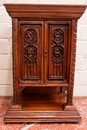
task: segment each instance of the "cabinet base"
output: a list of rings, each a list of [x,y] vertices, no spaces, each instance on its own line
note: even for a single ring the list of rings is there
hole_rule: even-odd
[[[31,99],[29,95],[27,98],[23,98],[25,97],[23,95],[20,99],[20,102],[22,105],[23,106],[19,105],[13,105],[11,104],[4,118],[4,122],[10,122],[8,123],[12,122],[16,123],[17,122],[79,122],[81,121],[81,117],[79,113],[75,107],[74,105],[70,106],[69,105],[65,106],[63,104],[65,100],[66,102],[65,97],[67,96],[58,96],[54,95],[54,97],[52,93],[52,97],[51,99],[51,95],[49,99],[48,98],[46,95],[41,97],[42,93],[41,95],[37,94],[40,96],[36,96],[35,94],[35,97],[31,95],[32,97]],[[27,106],[26,104],[27,101]],[[56,99],[57,96],[57,100]]]
[[[6,115],[4,119],[4,122],[79,122],[81,121],[81,117],[77,111],[11,111],[9,110]]]

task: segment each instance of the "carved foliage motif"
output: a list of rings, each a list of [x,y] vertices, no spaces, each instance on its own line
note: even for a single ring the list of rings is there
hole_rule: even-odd
[[[53,31],[52,38],[52,60],[57,63],[57,64],[63,60],[64,54],[64,48],[63,44],[64,40],[64,33],[62,29],[56,29]]]
[[[64,43],[67,41],[64,41],[65,35],[65,28],[66,30],[65,26],[58,26],[57,24],[56,28],[52,25],[50,29],[50,39],[51,37],[50,41],[51,39],[50,44],[50,52],[52,53],[49,53],[49,79],[52,80],[50,79],[59,80],[64,80],[64,73],[65,75],[64,70],[64,64],[66,64],[65,60],[64,59],[64,52],[66,48],[65,49]]]
[[[24,34],[24,38],[25,44],[24,53],[25,61],[27,61],[29,63],[34,63],[37,59],[37,48],[35,44],[36,44],[37,40],[37,32],[33,29],[27,29]]]

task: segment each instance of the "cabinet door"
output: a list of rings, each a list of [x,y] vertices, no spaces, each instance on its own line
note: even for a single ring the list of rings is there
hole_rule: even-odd
[[[64,83],[68,83],[69,70],[70,58],[69,59],[70,55],[70,26],[71,22],[57,21],[47,21],[45,24],[45,83],[47,83],[56,84],[57,82]]]
[[[42,51],[43,50],[42,47],[43,42],[42,38],[43,28],[42,29],[43,25],[43,22],[39,21],[40,22],[36,21],[25,22],[21,21],[19,26],[20,30],[19,29],[20,33],[19,52],[20,52],[19,57],[19,65],[20,71],[19,69],[20,80],[19,78],[21,84],[22,83],[27,83],[27,87],[31,82],[33,86],[33,83],[37,84],[35,83],[41,83],[42,81],[42,54],[43,56]]]

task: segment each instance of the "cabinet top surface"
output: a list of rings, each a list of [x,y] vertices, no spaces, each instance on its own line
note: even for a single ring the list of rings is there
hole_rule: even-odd
[[[4,7],[5,5],[7,11],[11,17],[17,17],[15,18],[22,17],[27,17],[32,18],[30,17],[34,18],[32,17],[37,18],[43,18],[41,17],[46,18],[69,18],[74,19],[72,18],[77,19],[81,17],[81,16],[84,12],[87,6],[87,5],[66,5],[58,4],[60,5],[55,4],[51,5],[53,4],[48,5],[50,4],[4,4]]]
[[[46,7],[87,7],[87,5],[85,4],[29,4],[17,3],[19,4],[11,3],[6,3],[3,5],[10,6],[26,6],[24,5],[29,6],[30,6],[37,7],[35,6],[41,7],[39,6]]]

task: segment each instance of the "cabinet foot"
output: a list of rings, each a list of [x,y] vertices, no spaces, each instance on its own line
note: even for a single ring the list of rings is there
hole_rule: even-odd
[[[65,102],[62,106],[64,111],[76,111],[77,110],[75,106],[73,105],[67,105]]]
[[[20,105],[12,105],[9,107],[9,111],[21,111],[22,110],[22,106]]]

